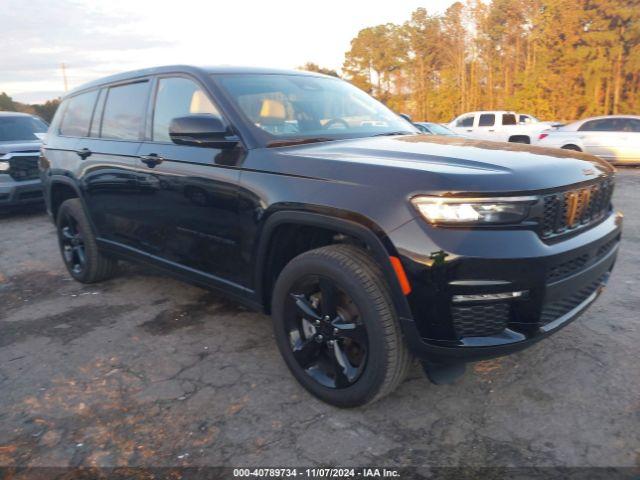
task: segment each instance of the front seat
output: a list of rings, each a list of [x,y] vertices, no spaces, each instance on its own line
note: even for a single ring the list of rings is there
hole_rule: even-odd
[[[284,131],[286,124],[286,109],[285,105],[282,101],[271,99],[264,99],[260,109],[258,123],[260,127],[271,133],[281,133]]]

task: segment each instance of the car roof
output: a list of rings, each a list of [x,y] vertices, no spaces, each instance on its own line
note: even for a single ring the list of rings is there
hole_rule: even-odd
[[[259,67],[237,66],[204,66],[182,65],[167,65],[135,70],[124,72],[101,78],[84,84],[70,91],[67,96],[71,96],[82,91],[113,83],[121,82],[138,78],[154,75],[173,73],[187,73],[204,75],[211,74],[268,74],[316,76],[316,77],[335,78],[320,73],[296,70],[278,69]]]
[[[567,131],[571,131],[575,130],[581,126],[585,123],[589,121],[595,120],[599,120],[613,118],[624,118],[635,119],[640,120],[640,116],[636,115],[604,115],[598,116],[590,117],[572,122],[562,127],[562,130]]]
[[[0,116],[6,117],[11,116],[30,117],[34,117],[34,115],[22,112],[6,111],[0,111]]]

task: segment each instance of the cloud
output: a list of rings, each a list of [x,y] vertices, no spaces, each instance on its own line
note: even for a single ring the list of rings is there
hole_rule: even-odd
[[[95,77],[105,59],[111,59],[118,55],[158,48],[167,45],[165,41],[138,33],[133,17],[109,10],[102,9],[98,6],[70,0],[58,0],[54,2],[47,0],[3,0],[3,19],[0,38],[0,89],[19,82],[24,87],[26,83],[49,80],[52,87],[61,87],[61,62],[69,65],[73,86]]]

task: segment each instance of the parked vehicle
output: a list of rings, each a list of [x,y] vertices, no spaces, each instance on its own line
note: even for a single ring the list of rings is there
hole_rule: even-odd
[[[640,116],[622,115],[587,118],[567,125],[554,130],[547,130],[538,135],[538,145],[588,152],[614,164],[640,164]]]
[[[417,127],[421,132],[434,135],[455,136],[460,136],[447,127],[443,125],[437,123],[429,122],[413,122],[413,125]]]
[[[147,262],[195,283],[220,290],[244,304],[272,315],[277,345],[293,375],[308,391],[327,402],[344,407],[362,405],[387,395],[401,382],[415,355],[433,381],[443,383],[461,372],[463,363],[518,351],[561,329],[586,309],[600,293],[616,260],[622,220],[610,206],[615,172],[606,162],[582,153],[418,134],[414,127],[363,92],[341,80],[313,73],[234,68],[161,67],[118,75],[87,84],[66,96],[48,131],[42,162],[48,210],[55,220],[63,259],[72,277],[83,283],[97,282],[113,276],[118,258]]]
[[[44,135],[47,130],[48,125],[38,117],[26,114],[13,112],[0,112],[0,209],[43,202],[42,184],[39,175],[38,165],[39,149],[41,141],[38,135]]]
[[[448,124],[449,128],[456,133],[472,138],[487,140],[529,144],[538,136],[539,132],[552,126],[552,122],[541,122],[529,115],[506,111],[479,111],[466,113],[461,115]]]

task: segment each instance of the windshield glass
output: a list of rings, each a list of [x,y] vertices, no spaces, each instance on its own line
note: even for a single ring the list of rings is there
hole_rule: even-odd
[[[267,145],[289,139],[303,140],[308,139],[328,140],[398,133],[417,133],[416,129],[405,120],[371,97],[348,83],[337,79],[297,75],[252,74],[248,75],[220,75],[215,77],[250,123],[262,133]]]
[[[453,131],[446,127],[439,124],[434,123],[430,123],[429,122],[428,127],[431,132],[436,135],[456,135]]]
[[[21,116],[0,116],[0,142],[17,141],[28,141],[39,140],[35,133],[45,133],[48,128],[47,124],[35,117]]]

